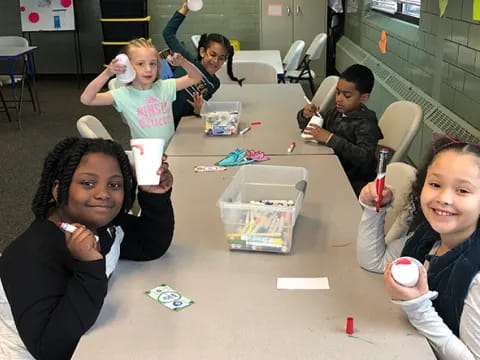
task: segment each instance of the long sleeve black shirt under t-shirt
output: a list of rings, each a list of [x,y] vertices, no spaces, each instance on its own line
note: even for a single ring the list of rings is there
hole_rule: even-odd
[[[215,74],[211,74],[206,70],[197,57],[188,52],[176,37],[178,29],[184,20],[186,16],[176,11],[169,21],[163,31],[164,40],[172,51],[180,53],[184,57],[195,65],[202,73],[202,79],[200,83],[191,86],[183,90],[177,91],[177,96],[173,106],[173,112],[175,129],[183,116],[187,116],[194,115],[193,106],[187,100],[193,101],[193,94],[197,92],[202,95],[203,99],[208,101],[220,86],[220,81]],[[186,71],[181,67],[177,67],[173,69],[173,77],[178,78],[186,75]]]

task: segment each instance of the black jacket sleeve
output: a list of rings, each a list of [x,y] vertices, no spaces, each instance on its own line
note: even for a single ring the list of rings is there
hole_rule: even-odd
[[[354,129],[355,142],[350,141],[347,139],[334,133],[333,135],[326,145],[334,149],[335,153],[342,159],[352,164],[368,164],[375,159],[375,154],[378,141],[382,136],[377,124],[376,119],[369,119],[358,123]]]
[[[172,241],[174,229],[174,216],[173,209],[170,197],[172,192],[171,188],[166,194],[157,194],[145,192],[140,190],[138,194],[138,199],[142,214],[138,217],[133,215],[124,214],[120,220],[120,224],[125,234],[124,239],[121,245],[121,258],[133,260],[150,260],[155,259],[163,255],[168,249]]]
[[[191,62],[195,61],[195,57],[191,53],[187,51],[177,38],[176,35],[178,29],[184,20],[186,16],[176,11],[165,27],[163,31],[163,37],[166,43],[171,50],[175,52],[179,53],[184,57]]]
[[[52,230],[58,232],[46,241],[38,231],[32,231],[18,243],[7,249],[1,258],[0,271],[3,286],[9,302],[19,335],[30,353],[38,360],[70,359],[81,337],[96,321],[107,292],[107,284],[104,259],[86,262],[74,260],[65,245],[64,234],[57,229]],[[32,241],[38,243],[31,246]]]

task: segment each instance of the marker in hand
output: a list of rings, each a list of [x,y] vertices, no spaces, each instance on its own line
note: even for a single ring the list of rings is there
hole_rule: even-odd
[[[307,96],[304,96],[304,98],[307,103],[307,104],[311,105],[312,104],[310,100],[309,100]],[[321,114],[317,111],[315,113],[316,117],[317,116],[321,118],[322,118]]]
[[[57,224],[59,228],[67,232],[72,233],[78,228],[75,226],[65,222],[60,222]],[[100,241],[98,235],[94,235],[96,242]]]
[[[376,184],[377,199],[376,204],[376,212],[379,212],[383,198],[383,192],[385,184],[386,168],[386,161],[389,151],[387,148],[381,148],[379,156],[379,162],[377,171]]]

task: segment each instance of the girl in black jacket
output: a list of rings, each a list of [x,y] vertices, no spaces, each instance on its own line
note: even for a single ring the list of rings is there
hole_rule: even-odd
[[[0,354],[6,354],[12,357],[25,358],[30,354],[37,359],[67,359],[71,357],[81,336],[94,324],[102,307],[107,290],[107,282],[120,257],[133,260],[150,260],[162,256],[169,247],[173,236],[174,218],[170,195],[173,178],[165,161],[160,167],[161,180],[158,186],[141,186],[137,194],[142,213],[140,217],[127,214],[135,198],[136,185],[127,156],[119,145],[110,140],[69,138],[59,142],[46,158],[39,186],[33,201],[32,208],[35,219],[28,229],[7,247],[0,260],[0,276],[3,290],[0,286],[0,337]],[[57,226],[61,222],[71,224],[77,228],[72,233],[62,230]]]

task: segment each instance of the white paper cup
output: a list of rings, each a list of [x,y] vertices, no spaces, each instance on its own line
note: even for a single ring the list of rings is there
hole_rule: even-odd
[[[136,175],[138,185],[158,185],[160,181],[160,175],[157,174],[158,169],[161,167],[164,144],[164,139],[150,138],[146,138],[144,139],[131,139],[130,144],[133,152]]]
[[[203,5],[203,1],[201,0],[188,0],[187,2],[187,6],[190,11],[198,11],[202,9]]]
[[[421,263],[416,259],[411,257],[400,257],[393,262],[391,269],[391,274],[395,281],[401,285],[408,287],[413,287],[417,284],[419,277],[419,270],[423,267]]]
[[[131,64],[126,54],[120,54],[115,57],[118,61],[118,62],[126,66],[126,68],[125,72],[121,74],[117,74],[116,76],[118,80],[119,81],[123,83],[128,83],[132,82],[135,78],[136,77],[136,73]]]
[[[321,127],[323,126],[324,119],[321,117],[314,115],[310,120],[306,127],[311,126],[309,125],[313,124],[317,125]],[[310,140],[314,138],[311,135],[305,134],[302,132],[301,137],[305,139]]]

